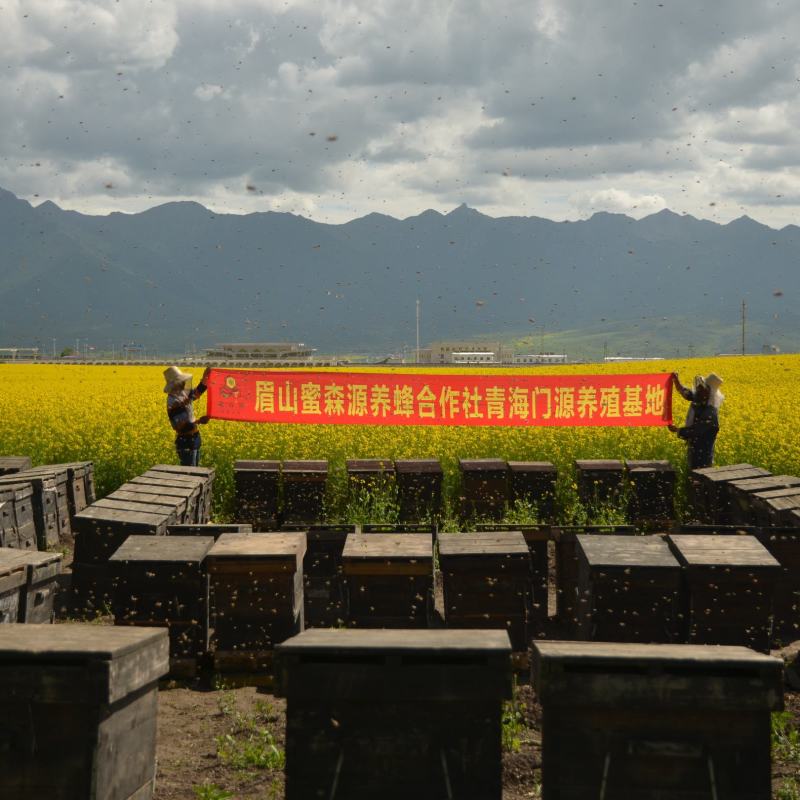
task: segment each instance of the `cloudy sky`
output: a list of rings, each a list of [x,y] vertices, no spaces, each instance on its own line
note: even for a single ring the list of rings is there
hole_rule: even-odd
[[[339,222],[374,211],[405,217],[431,207],[445,212],[463,201],[490,215],[536,215],[571,220],[605,209],[639,217],[664,208],[725,222],[744,213],[775,227],[800,221],[800,3],[737,0],[286,0],[0,0],[0,186],[35,203],[49,198],[64,207],[92,213],[141,210],[172,199],[194,199],[220,212],[293,211],[321,221]]]

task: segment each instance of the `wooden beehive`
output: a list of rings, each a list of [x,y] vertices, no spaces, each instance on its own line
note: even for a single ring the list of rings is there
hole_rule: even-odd
[[[356,531],[356,526],[347,524],[311,526],[306,530],[307,544],[303,565],[305,627],[326,627],[343,624],[346,618],[345,601],[345,591],[341,558],[347,536]]]
[[[784,527],[792,525],[792,512],[800,508],[800,488],[795,487],[780,489],[774,489],[753,494],[751,499],[756,524],[761,527]]]
[[[152,467],[144,475],[149,477],[162,475],[166,473],[171,480],[181,480],[192,479],[199,482],[201,489],[201,500],[198,508],[197,519],[191,521],[199,523],[205,523],[211,520],[213,485],[217,470],[207,467],[189,467],[160,464]]]
[[[675,555],[684,569],[684,614],[686,639],[689,643],[743,645],[764,651],[769,649],[773,594],[780,575],[780,564],[754,536],[742,535],[671,534],[668,539]]]
[[[395,471],[398,495],[399,517],[402,522],[411,522],[435,518],[440,512],[441,507],[443,472],[439,459],[408,459],[395,461]]]
[[[300,523],[317,524],[323,521],[324,513],[326,488],[328,473],[328,462],[324,460],[313,460],[309,461],[283,461],[282,466],[283,497],[282,520],[288,523]]]
[[[345,464],[347,473],[349,490],[352,495],[360,490],[372,491],[377,490],[386,490],[394,485],[395,477],[395,464],[389,459],[374,458],[376,459],[347,459]]]
[[[42,474],[58,474],[66,472],[67,481],[66,488],[66,500],[68,513],[71,517],[95,501],[94,476],[94,469],[93,462],[71,462],[62,464],[50,464],[37,467],[32,471]]]
[[[633,526],[621,525],[584,525],[582,526],[554,526],[552,535],[555,541],[556,593],[556,615],[563,631],[563,637],[574,636],[578,622],[578,594],[579,558],[576,538],[580,534],[610,534],[632,536],[637,532]]]
[[[0,458],[0,476],[10,475],[21,472],[31,468],[32,463],[30,457],[20,456],[6,456]]]
[[[493,630],[447,630],[427,631],[357,630],[334,631],[314,630],[292,638],[276,648],[276,691],[287,698],[285,790],[287,800],[336,796],[350,800],[472,798],[499,800],[502,794],[501,721],[502,702],[512,695],[511,649],[505,632]]]
[[[773,475],[764,477],[732,481],[728,484],[728,490],[731,500],[733,521],[744,524],[756,524],[757,508],[756,495],[770,491],[794,488],[796,493],[800,494],[800,478],[787,475]]]
[[[557,470],[551,462],[527,461],[508,461],[509,504],[513,507],[517,503],[535,506],[538,519],[542,521],[552,521],[554,515],[556,486],[558,474]]]
[[[782,528],[767,528],[758,532],[757,537],[761,543],[780,564],[780,572],[776,582],[773,600],[773,614],[772,641],[774,646],[783,646],[800,639],[800,525]]]
[[[123,509],[109,506],[98,501],[75,516],[75,561],[82,563],[106,563],[111,554],[116,551],[127,537],[133,534],[164,535],[168,525],[174,521],[171,514],[158,510],[144,508],[140,505]]]
[[[55,473],[46,472],[40,474],[33,470],[0,479],[0,487],[22,483],[30,484],[32,491],[31,502],[38,549],[45,550],[49,547],[54,547],[71,535],[71,529],[67,498],[67,470]]]
[[[575,460],[577,490],[580,501],[586,506],[593,507],[608,503],[616,503],[622,493],[624,482],[624,466],[621,460],[610,459]]]
[[[0,748],[0,797],[61,800],[149,800],[153,796],[156,766],[157,681],[168,670],[168,645],[166,631],[150,629],[122,629],[83,624],[55,625],[26,625],[0,626],[0,682],[4,687],[0,702],[4,746]]]
[[[501,523],[482,523],[475,526],[476,532],[509,531],[518,531],[522,533],[530,555],[532,579],[532,594],[528,620],[530,636],[542,635],[549,615],[548,601],[551,582],[550,575],[550,543],[555,541],[555,535],[552,527],[548,525]],[[555,588],[555,580],[551,581]]]
[[[278,522],[280,486],[280,462],[273,460],[239,460],[234,462],[235,520],[251,524],[255,530],[275,530]]]
[[[198,518],[203,515],[203,486],[202,481],[191,477],[187,478],[179,476],[170,476],[162,473],[154,477],[138,476],[119,488],[141,491],[141,492],[184,499],[186,504],[185,518],[179,524],[206,524],[198,522]]]
[[[351,627],[380,628],[426,628],[433,604],[433,542],[430,534],[397,533],[348,534],[342,554],[342,566],[347,592],[347,624]]]
[[[115,504],[122,503],[126,509],[135,510],[154,511],[167,514],[174,525],[187,522],[187,511],[188,505],[185,498],[164,494],[155,494],[147,487],[142,487],[136,484],[123,484],[120,488],[109,494],[102,501],[96,501],[97,507],[112,507],[109,503],[114,503],[114,507],[124,507]]]
[[[531,635],[528,617],[533,598],[533,572],[528,546],[521,532],[517,531],[471,533],[443,533],[438,536],[439,565],[442,576],[445,622],[447,628],[482,628],[507,630],[514,651],[526,652]]]
[[[193,677],[197,672],[199,662],[208,650],[209,636],[209,581],[205,566],[206,555],[214,543],[212,536],[164,537],[134,535],[129,537],[109,559],[109,570],[113,580],[112,611],[117,626],[166,627],[169,633],[171,674],[183,677]]]
[[[771,797],[770,713],[783,707],[782,661],[739,647],[556,641],[533,643],[532,684],[543,709],[542,738],[542,800],[601,798],[608,800],[698,800],[703,797],[748,800]]]
[[[601,534],[576,536],[579,555],[577,633],[579,639],[614,642],[664,643],[680,642],[682,627],[680,616],[681,567],[663,538],[657,535],[635,536]]]
[[[668,522],[675,517],[674,501],[675,495],[676,473],[674,467],[667,460],[626,460],[627,479],[631,490],[629,500],[629,514],[631,519],[649,522]]]
[[[55,599],[58,589],[57,581],[62,569],[62,553],[0,548],[0,565],[21,564],[25,571],[26,579],[21,591],[18,619],[16,621],[27,623],[51,623],[54,617],[55,607]]]
[[[166,534],[170,536],[212,536],[215,540],[225,533],[253,533],[252,526],[249,524],[238,523],[228,524],[187,524],[167,525]]]
[[[210,577],[215,621],[215,667],[220,670],[232,669],[246,671],[250,666],[256,670],[262,663],[263,654],[279,643],[303,630],[303,559],[306,549],[306,533],[222,534],[207,554],[207,569]]]
[[[15,547],[21,549],[37,549],[37,538],[33,507],[33,488],[30,483],[6,484],[0,482],[0,501],[3,505],[3,524],[5,546]]]
[[[459,466],[461,477],[461,516],[499,521],[503,516],[508,502],[508,469],[506,461],[486,457],[485,459],[459,459]]]
[[[27,578],[27,571],[25,565],[16,559],[0,559],[0,624],[8,624],[20,621],[22,598],[25,589]]]
[[[761,468],[743,463],[719,467],[711,467],[692,470],[689,479],[689,491],[688,495],[693,517],[700,522],[713,523],[734,523],[732,499],[728,490],[727,484],[732,481],[770,476],[770,472]]]

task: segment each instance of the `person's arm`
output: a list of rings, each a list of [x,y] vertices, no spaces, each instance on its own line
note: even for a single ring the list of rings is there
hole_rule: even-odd
[[[210,371],[210,367],[206,367],[197,387],[193,388],[189,394],[191,400],[199,399],[207,390],[207,383]]]
[[[718,416],[716,411],[713,407],[709,407],[703,415],[696,415],[692,425],[677,429],[677,435],[684,440],[693,440],[701,438],[708,435],[712,432],[716,434],[719,430]]]
[[[686,387],[683,386],[680,380],[677,372],[673,372],[671,377],[675,388],[684,399],[690,402],[694,401],[694,392]]]

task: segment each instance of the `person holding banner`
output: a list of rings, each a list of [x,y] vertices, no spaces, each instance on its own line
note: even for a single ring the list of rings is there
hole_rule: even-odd
[[[205,394],[210,368],[206,368],[201,379],[196,388],[191,387],[192,375],[181,371],[177,366],[170,366],[164,372],[165,383],[164,391],[167,395],[167,414],[171,425],[176,434],[175,445],[181,466],[198,466],[201,441],[198,426],[208,424],[209,416],[194,418],[193,401]]]
[[[672,373],[672,381],[675,389],[687,400],[691,403],[684,426],[680,428],[669,424],[669,429],[687,442],[687,461],[690,470],[712,466],[713,462],[715,441],[719,430],[718,410],[725,396],[718,390],[723,380],[713,372],[706,377],[696,376],[694,380],[693,389],[689,389],[681,384],[677,373]]]

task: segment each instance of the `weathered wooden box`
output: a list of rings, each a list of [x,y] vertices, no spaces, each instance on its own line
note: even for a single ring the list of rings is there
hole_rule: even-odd
[[[213,485],[217,470],[209,467],[189,467],[160,464],[154,466],[144,474],[149,477],[166,473],[172,479],[185,479],[190,478],[199,481],[202,489],[201,499],[197,512],[197,520],[186,520],[201,523],[205,523],[211,520]]]
[[[215,541],[212,536],[162,537],[134,535],[129,537],[109,559],[109,570],[114,582],[112,609],[116,626],[165,627],[169,632],[171,674],[192,678],[196,673],[199,661],[209,649],[209,581],[205,566],[205,558]]]
[[[550,462],[526,461],[508,461],[509,504],[513,506],[518,503],[530,504],[535,506],[539,521],[552,521],[554,513],[555,503],[556,484],[558,473],[554,465]]]
[[[783,488],[754,493],[750,499],[752,504],[756,524],[761,527],[785,527],[793,524],[793,512],[800,508],[800,487]]]
[[[346,619],[344,579],[343,579],[341,558],[347,536],[357,530],[353,524],[309,526],[306,532],[307,546],[303,562],[305,627],[324,627],[343,624]]]
[[[17,560],[5,559],[0,559],[0,624],[16,623],[20,620],[22,597],[25,591],[27,576],[26,566]]]
[[[576,477],[577,488],[579,499],[585,506],[594,507],[608,503],[615,503],[622,493],[624,484],[624,466],[622,461],[613,459],[584,459],[575,461]]]
[[[146,474],[135,478],[119,487],[124,490],[136,491],[165,497],[180,498],[185,501],[185,511],[183,516],[177,524],[206,524],[198,521],[199,517],[203,516],[203,497],[204,487],[202,481],[190,476],[173,476],[163,473],[149,476]]]
[[[426,628],[433,604],[433,540],[430,534],[397,533],[348,534],[342,554],[342,566],[347,592],[347,623],[349,627],[370,628]]]
[[[627,479],[630,487],[629,504],[629,517],[634,520],[659,522],[672,520],[675,516],[674,501],[675,495],[676,473],[674,467],[667,460],[626,460]]]
[[[769,651],[773,596],[780,574],[780,564],[754,536],[744,535],[672,534],[668,537],[673,552],[683,567],[685,636],[688,643],[707,644],[745,645],[756,650]]]
[[[609,800],[699,800],[703,798],[727,798],[731,800],[764,800],[771,797],[770,712],[783,708],[782,661],[739,647],[553,641],[533,643],[532,683],[543,710],[542,733],[542,800],[583,800],[588,797]]]
[[[800,478],[787,475],[773,475],[765,477],[731,481],[727,487],[732,501],[732,516],[735,523],[750,524],[756,523],[758,502],[757,497],[760,493],[794,488],[796,493],[800,495]]]
[[[273,530],[277,527],[280,495],[280,462],[275,460],[239,460],[234,462],[235,520],[251,524],[255,530]]]
[[[185,498],[169,494],[154,493],[153,489],[136,484],[123,484],[120,488],[106,496],[103,500],[97,501],[94,505],[98,507],[112,507],[124,508],[128,510],[138,510],[168,514],[172,523],[179,524],[187,520],[187,502]],[[116,505],[120,502],[124,505]]]
[[[68,462],[70,463],[42,465],[30,471],[40,474],[48,474],[59,475],[66,472],[66,505],[70,518],[95,501],[94,474],[93,462]]]
[[[5,546],[15,547],[21,549],[37,549],[37,538],[33,507],[33,488],[30,483],[18,483],[12,484],[0,483],[0,501],[3,505],[3,525]]]
[[[314,630],[292,638],[276,649],[276,691],[287,698],[286,754],[286,800],[339,797],[351,800],[391,800],[459,798],[498,800],[502,797],[501,718],[503,701],[512,695],[511,649],[505,632],[493,630],[432,631],[352,630]]]
[[[565,637],[574,635],[579,621],[578,608],[579,557],[576,538],[580,534],[608,534],[632,536],[637,532],[633,526],[623,525],[574,525],[572,526],[553,526],[553,536],[555,543],[556,591],[556,615],[563,629]]]
[[[689,489],[688,496],[693,515],[699,522],[714,523],[725,523],[734,522],[732,500],[727,485],[731,481],[770,476],[770,471],[744,463],[726,466],[703,468],[692,470],[689,477]]]
[[[257,654],[271,650],[275,645],[303,630],[303,559],[306,549],[306,533],[223,534],[208,552],[206,561],[213,597],[215,657],[215,666],[223,671],[234,653]],[[237,666],[244,668],[244,661]]]
[[[21,472],[31,468],[32,463],[30,457],[22,456],[6,456],[0,458],[0,476],[10,475]]]
[[[614,642],[666,643],[679,642],[683,626],[680,617],[681,567],[663,537],[657,535],[639,536],[599,534],[577,536],[577,546],[579,555],[577,635],[579,639]]]
[[[168,645],[166,631],[150,629],[121,629],[91,625],[22,625],[0,626],[0,684],[5,688],[0,698],[0,717],[3,721],[3,745],[0,749],[0,797],[39,800],[149,800],[153,796],[155,773],[157,681],[168,670]]]
[[[445,622],[448,628],[482,628],[507,630],[514,651],[526,652],[531,635],[528,619],[533,597],[533,572],[528,546],[521,532],[517,531],[472,533],[443,533],[438,536],[439,565],[442,576]]]
[[[166,531],[166,535],[173,536],[212,536],[216,541],[222,534],[229,533],[253,533],[252,525],[242,523],[220,524],[207,523],[209,524],[184,524],[168,525]]]
[[[133,510],[99,505],[103,501],[98,501],[75,516],[75,561],[82,563],[105,563],[130,534],[162,535],[166,533],[167,525],[173,522],[170,514],[153,510],[144,510],[140,505]]]
[[[283,496],[282,520],[289,523],[306,523],[313,524],[323,522],[328,473],[328,462],[324,460],[312,460],[310,461],[286,461],[282,463]]]
[[[0,478],[0,492],[2,487],[22,483],[29,484],[32,489],[31,502],[38,549],[43,550],[56,546],[71,533],[70,521],[67,503],[66,486],[67,479],[66,470],[56,475],[27,472]]]
[[[772,641],[774,646],[784,646],[800,638],[800,526],[781,528],[767,528],[758,532],[757,537],[761,543],[780,564],[780,572],[776,582],[773,600],[773,616]]]
[[[459,466],[461,477],[461,513],[463,517],[474,517],[480,519],[500,520],[504,514],[508,499],[508,467],[506,462],[500,459],[487,458],[483,459],[459,459]]]
[[[51,623],[54,617],[55,599],[58,590],[57,581],[62,569],[62,553],[0,548],[0,565],[21,564],[25,570],[26,579],[21,591],[18,617],[16,621],[26,623]]]
[[[435,518],[439,514],[441,507],[443,472],[439,459],[407,459],[395,461],[395,469],[400,521],[409,522]]]

